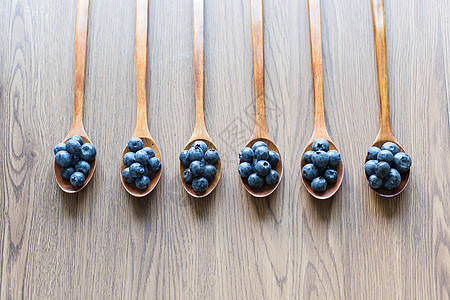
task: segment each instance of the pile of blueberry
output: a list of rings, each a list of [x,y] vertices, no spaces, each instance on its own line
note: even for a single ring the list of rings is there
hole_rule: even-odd
[[[309,181],[312,189],[315,193],[320,193],[326,190],[328,185],[332,185],[336,183],[338,178],[338,173],[336,169],[341,162],[341,157],[339,152],[335,150],[329,150],[329,143],[326,139],[320,138],[314,141],[312,145],[312,151],[306,151],[303,157],[305,164],[302,170],[302,174],[303,178]]]
[[[256,190],[261,189],[264,185],[273,186],[279,181],[279,175],[277,171],[272,169],[276,167],[280,160],[280,158],[277,152],[269,150],[265,142],[258,141],[253,144],[251,148],[246,147],[241,150],[239,154],[240,163],[238,169],[239,174],[242,178],[247,179],[247,182],[251,189]]]
[[[365,168],[365,172],[369,178],[369,185],[374,189],[378,189],[382,187],[388,190],[394,190],[400,185],[401,179],[400,173],[404,173],[409,170],[412,162],[409,155],[400,151],[399,147],[394,142],[387,142],[382,145],[381,149],[377,147],[370,147],[367,153],[367,161],[364,167]]]
[[[60,172],[61,177],[66,181],[69,181],[75,188],[79,188],[84,185],[86,177],[90,171],[92,162],[94,161],[96,154],[96,148],[90,143],[84,143],[82,137],[75,135],[69,138],[66,143],[60,143],[54,147],[55,161],[61,167]]]
[[[217,171],[215,166],[219,160],[219,153],[214,149],[208,149],[207,144],[204,142],[199,140],[194,142],[189,150],[183,150],[179,156],[180,161],[186,168],[183,173],[183,179],[187,184],[191,184],[193,189],[197,193],[205,193],[209,185],[215,178]]]
[[[128,142],[128,146],[129,152],[126,153],[123,158],[123,163],[125,167],[122,173],[123,180],[129,184],[134,183],[138,189],[145,190],[149,186],[151,174],[157,173],[161,168],[161,163],[160,159],[156,157],[153,149],[149,147],[144,147],[143,141],[137,137],[133,137]]]

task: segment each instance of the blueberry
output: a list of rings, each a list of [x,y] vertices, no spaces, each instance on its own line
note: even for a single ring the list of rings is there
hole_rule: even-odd
[[[412,161],[409,155],[403,152],[400,152],[394,155],[394,166],[399,172],[403,173],[408,171],[409,170],[412,163]]]
[[[217,168],[216,170],[215,166],[209,164],[204,166],[203,175],[208,181],[209,182],[213,180],[217,172]]]
[[[183,150],[179,155],[180,162],[183,163],[181,164],[187,167],[189,166],[191,162],[189,158],[189,151],[187,150]]]
[[[311,188],[312,188],[314,192],[319,193],[319,192],[323,192],[326,190],[327,186],[327,182],[324,177],[316,177],[311,183]]]
[[[150,182],[150,178],[144,175],[136,179],[135,184],[137,188],[143,190],[145,189],[149,186]]]
[[[81,160],[75,166],[75,170],[82,173],[86,176],[89,173],[90,169],[90,164],[88,162]]]
[[[191,184],[194,178],[194,177],[190,169],[188,168],[186,168],[183,173],[183,179],[187,184]]]
[[[61,177],[65,180],[70,180],[71,175],[75,172],[75,169],[72,167],[68,167],[66,168],[62,168],[60,169],[60,173]]]
[[[248,147],[244,147],[239,153],[239,158],[241,162],[246,162],[250,163],[253,161],[254,157],[254,151],[250,148]]]
[[[311,181],[315,178],[319,176],[319,170],[311,163],[309,163],[304,166],[302,170],[302,174],[305,179]]]
[[[263,177],[264,177],[270,174],[271,166],[269,162],[264,160],[260,160],[256,163],[255,167],[255,171],[258,176]]]
[[[280,158],[278,153],[274,151],[269,151],[269,156],[268,161],[270,164],[272,168],[276,167],[279,162]]]
[[[193,180],[192,185],[193,190],[198,193],[205,193],[209,185],[207,180],[205,177],[201,177]]]
[[[60,143],[56,145],[53,150],[54,150],[54,154],[56,155],[56,153],[60,152],[58,151],[66,150],[66,148],[65,143]]]
[[[255,152],[258,147],[262,146],[267,148],[267,144],[265,142],[261,141],[259,141],[255,142],[252,146],[252,151]]]
[[[376,167],[378,163],[378,161],[376,160],[368,160],[364,166],[365,172],[367,176],[371,176],[371,175],[375,174]]]
[[[377,160],[380,162],[385,161],[383,162],[387,162],[390,166],[392,163],[394,158],[392,152],[391,152],[388,150],[381,150],[378,154],[377,156]]]
[[[338,176],[338,172],[336,170],[332,169],[329,169],[325,171],[324,176],[325,179],[328,184],[333,184],[337,182]]]
[[[327,152],[320,150],[318,151],[316,151],[313,156],[312,159],[313,164],[320,170],[326,168],[329,162],[329,158]]]
[[[387,142],[382,145],[381,150],[387,150],[391,152],[394,155],[400,152],[398,145],[392,142]]]
[[[260,189],[263,187],[264,181],[264,180],[255,173],[252,173],[248,178],[248,184],[251,188],[252,189]]]
[[[55,156],[55,160],[58,165],[62,167],[69,167],[72,163],[72,156],[67,151],[63,150],[58,152],[57,153]]]
[[[193,147],[192,147],[188,150],[189,158],[191,161],[200,160],[203,158],[204,153],[200,145],[198,145]]]
[[[135,154],[135,158],[136,162],[137,162],[145,166],[146,165],[149,163],[149,158],[147,152],[143,150],[138,150]]]
[[[369,184],[373,189],[377,189],[381,187],[383,184],[383,183],[382,179],[379,178],[374,174],[369,177]]]
[[[385,179],[383,186],[385,189],[392,190],[396,188],[400,185],[401,180],[401,176],[399,172],[396,169],[392,168],[391,167],[389,174]]]
[[[79,136],[78,135],[74,135],[72,136],[68,139],[68,140],[72,139],[77,141],[80,145],[83,145],[84,143],[83,139]]]
[[[128,142],[128,149],[132,152],[136,152],[142,149],[143,149],[144,145],[143,141],[140,138],[136,137],[132,137]]]
[[[313,163],[312,162],[312,158],[314,154],[314,151],[307,151],[303,156],[303,158],[305,162],[305,164]]]
[[[75,166],[81,159],[79,155],[71,155],[72,159],[72,165]]]
[[[148,165],[144,165],[143,168],[144,166],[144,174],[142,174],[148,177],[151,177],[151,172]]]
[[[257,159],[254,159],[252,163],[252,164],[253,173],[257,172],[255,170],[256,165],[258,161]]]
[[[70,179],[70,183],[75,187],[78,188],[84,185],[85,180],[85,176],[83,173],[79,172],[75,172],[71,175]]]
[[[138,163],[133,163],[129,168],[131,176],[134,176],[132,177],[137,178],[143,175],[145,171],[144,166]]]
[[[86,161],[90,162],[94,160],[96,156],[96,148],[90,143],[86,143],[81,146],[81,153],[80,155],[81,159]]]
[[[152,157],[149,161],[149,162],[148,166],[151,172],[156,173],[161,169],[161,163],[160,159],[156,157]]]
[[[148,156],[149,159],[153,157],[155,157],[155,153],[153,149],[150,147],[144,147],[142,150],[146,152]]]
[[[125,182],[129,183],[133,183],[135,181],[136,177],[132,176],[130,170],[130,168],[125,168],[122,173],[122,176]]]
[[[278,182],[279,176],[278,172],[274,170],[270,170],[270,172],[265,178],[265,183],[268,185],[274,185]]]
[[[191,163],[189,167],[191,171],[193,176],[195,177],[199,177],[203,176],[204,170],[204,166],[201,162],[201,161],[196,160]]]
[[[129,167],[134,163],[136,162],[135,153],[132,152],[128,152],[124,155],[123,160],[123,164],[126,166],[124,167]]]
[[[241,177],[243,178],[247,178],[254,172],[252,166],[247,162],[243,162],[239,165],[238,170],[238,171]]]
[[[375,172],[376,176],[382,179],[389,175],[390,171],[390,165],[386,162],[382,161],[384,162],[379,162],[376,167]]]
[[[329,150],[327,153],[329,159],[328,166],[331,168],[337,168],[339,165],[341,161],[341,157],[339,152],[335,150]]]
[[[203,153],[207,153],[206,152],[208,149],[207,144],[204,142],[200,140],[196,141],[191,145],[191,149],[193,147],[200,147],[202,149]]]
[[[329,149],[329,143],[326,139],[322,138],[318,138],[320,139],[317,139],[313,142],[312,147],[313,151],[323,151],[327,152]]]
[[[264,146],[259,146],[261,147],[257,147],[255,151],[255,158],[258,160],[268,160],[269,156],[269,150],[268,148]]]
[[[367,159],[370,160],[377,160],[377,156],[378,154],[381,150],[377,147],[370,147],[368,150],[367,155]]]
[[[70,154],[79,155],[81,154],[81,144],[77,141],[74,139],[69,139],[66,143],[66,151],[70,153]]]
[[[219,153],[214,149],[210,149],[205,152],[204,157],[206,161],[207,162],[213,165],[217,163],[219,160]]]

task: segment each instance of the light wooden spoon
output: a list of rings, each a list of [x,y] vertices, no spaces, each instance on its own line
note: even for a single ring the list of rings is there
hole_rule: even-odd
[[[243,184],[248,193],[255,197],[266,197],[273,193],[280,184],[283,174],[283,168],[282,157],[278,148],[269,136],[266,123],[265,108],[265,92],[264,69],[264,47],[263,24],[263,5],[262,0],[251,0],[251,14],[252,36],[254,79],[255,109],[255,126],[253,136],[247,144],[246,147],[251,147],[258,141],[262,141],[267,144],[268,149],[274,151],[279,154],[280,160],[274,170],[278,172],[279,176],[278,182],[275,185],[271,186],[265,184],[261,189],[253,190],[248,184],[247,179],[241,178]]]
[[[324,138],[329,142],[330,150],[338,150],[328,134],[325,122],[323,91],[323,71],[322,52],[321,23],[320,0],[308,0],[310,28],[311,52],[314,90],[315,118],[314,131],[311,138],[302,155],[301,162],[301,169],[306,164],[303,157],[306,152],[312,150],[312,143],[319,138]],[[337,182],[333,185],[329,185],[325,191],[321,193],[315,193],[312,189],[309,181],[302,177],[303,183],[309,193],[316,198],[322,200],[332,197],[338,190],[342,182],[344,173],[343,163],[342,160],[336,169],[338,176]]]
[[[82,138],[84,143],[92,143],[85,131],[83,123],[83,104],[84,92],[85,72],[86,50],[89,6],[89,0],[79,0],[77,10],[76,37],[75,62],[75,86],[74,109],[73,121],[68,134],[64,139],[64,144],[72,135],[78,135]],[[75,187],[61,177],[60,172],[61,168],[55,161],[54,166],[55,175],[58,184],[63,191],[67,193],[75,193],[81,191],[90,181],[94,173],[96,166],[97,158],[95,158],[93,162],[90,163],[90,171],[85,179],[85,183],[79,188]]]
[[[372,3],[373,18],[375,33],[375,39],[378,79],[379,83],[380,105],[380,127],[378,135],[372,145],[380,148],[386,142],[393,142],[398,146],[401,152],[405,152],[400,144],[396,140],[393,135],[390,123],[389,103],[388,92],[388,72],[387,65],[386,42],[385,23],[384,4],[384,0],[373,0]],[[389,190],[382,188],[376,189],[375,192],[384,197],[393,197],[401,193],[405,188],[409,180],[410,170],[404,173],[400,173],[401,177],[400,185],[395,190]],[[369,177],[366,175],[367,182]]]
[[[147,52],[148,30],[148,0],[137,0],[136,13],[136,58],[137,80],[137,114],[136,127],[132,137],[139,137],[143,142],[145,147],[149,147],[153,149],[156,157],[162,161],[160,152],[155,142],[150,135],[147,122],[147,97],[146,93],[147,89]],[[157,185],[161,176],[163,165],[157,173],[152,173],[150,177],[150,184],[146,189],[142,190],[137,188],[134,183],[128,183],[124,181],[122,173],[125,168],[123,161],[123,157],[129,150],[127,145],[123,152],[120,168],[120,174],[122,183],[125,189],[134,197],[143,197],[149,194]]]
[[[194,142],[199,140],[205,142],[208,148],[218,150],[207,132],[206,128],[204,112],[204,0],[193,0],[193,6],[194,39],[194,63],[195,73],[194,77],[195,87],[195,123],[192,135],[184,149],[188,151]],[[192,185],[185,183],[183,179],[183,173],[187,167],[180,163],[180,175],[184,188],[189,195],[196,198],[201,198],[207,196],[214,190],[218,183],[221,175],[221,161],[219,157],[219,160],[215,166],[217,170],[216,176],[213,181],[209,183],[207,190],[203,193],[198,193],[193,190]]]

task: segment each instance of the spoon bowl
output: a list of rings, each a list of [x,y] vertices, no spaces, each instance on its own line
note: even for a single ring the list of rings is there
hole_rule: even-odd
[[[184,188],[189,195],[196,198],[202,198],[207,196],[214,190],[218,183],[220,179],[221,173],[221,160],[219,155],[219,160],[215,166],[217,170],[216,176],[211,183],[210,181],[207,190],[203,193],[198,193],[194,191],[191,184],[187,184],[183,179],[183,173],[188,167],[184,166],[180,161],[180,174]],[[218,151],[216,147],[212,141],[208,139],[204,138],[200,138],[196,139],[191,139],[185,147],[184,150],[189,150],[192,144],[196,141],[202,141],[206,143],[208,149],[213,149]]]
[[[278,154],[280,158],[279,162],[275,168],[273,168],[279,175],[278,181],[275,185],[271,186],[264,184],[262,188],[258,190],[253,190],[248,184],[247,180],[241,177],[241,181],[248,193],[255,197],[259,198],[266,197],[273,193],[276,190],[280,183],[283,175],[283,166],[281,154],[277,146],[272,140],[268,138],[264,138],[260,137],[261,138],[253,138],[247,143],[246,147],[251,148],[256,142],[260,141],[265,142],[269,150],[274,151]]]
[[[69,193],[76,193],[82,190],[88,184],[92,177],[94,173],[96,166],[97,158],[96,156],[92,162],[90,162],[90,170],[88,174],[85,178],[85,182],[84,182],[83,186],[82,186],[78,188],[73,186],[70,182],[71,181],[65,180],[63,179],[60,174],[61,167],[56,163],[56,160],[54,163],[54,169],[57,182],[59,186],[64,192]],[[65,138],[63,142],[66,143],[69,138],[74,135],[78,135],[82,138],[84,143],[92,143],[88,136],[85,134],[75,133],[69,135]]]
[[[127,183],[123,178],[122,173],[126,166],[123,163],[123,157],[126,153],[130,152],[127,145],[123,152],[121,161],[120,170],[120,176],[123,186],[128,192],[130,194],[135,197],[143,197],[149,194],[157,185],[160,179],[162,171],[163,166],[162,165],[159,171],[155,173],[152,172],[150,176],[149,175],[150,182],[149,186],[145,190],[138,189],[134,183]],[[156,144],[152,138],[143,136],[138,137],[144,142],[144,147],[149,147],[153,149],[155,153],[155,157],[159,158],[162,162],[161,155],[159,149]]]
[[[335,170],[337,171],[338,175],[337,181],[333,186],[328,185],[325,191],[321,193],[317,193],[312,190],[311,186],[311,182],[305,179],[302,173],[302,181],[308,192],[314,197],[320,200],[325,200],[333,196],[339,189],[341,185],[343,179],[344,171],[342,159],[341,155],[341,161],[339,165]],[[325,138],[329,143],[329,149],[339,151],[335,145],[328,136],[324,136],[318,137],[314,136],[310,141],[306,147],[302,154],[301,163],[301,171],[306,164],[303,158],[304,154],[308,151],[312,151],[312,145],[315,140],[319,138]]]
[[[397,188],[393,190],[389,190],[382,187],[378,189],[372,189],[382,197],[393,197],[399,195],[406,187],[409,181],[410,171],[410,170],[406,171],[408,172],[400,173],[401,177],[401,181],[400,184]],[[373,144],[372,146],[377,147],[381,149],[381,146],[386,142],[392,142],[396,144],[399,148],[401,152],[405,152],[401,145],[393,138],[389,139],[387,139],[381,140],[377,139]],[[369,184],[369,176],[364,172],[367,181]],[[366,156],[365,162],[369,161],[368,160]]]

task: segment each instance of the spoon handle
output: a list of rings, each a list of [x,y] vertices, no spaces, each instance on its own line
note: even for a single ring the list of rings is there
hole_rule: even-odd
[[[322,48],[321,25],[321,17],[320,0],[308,0],[310,34],[311,54],[313,78],[314,94],[315,116],[315,121],[314,130],[316,134],[327,134],[324,112],[323,83],[323,67]]]
[[[255,122],[254,137],[268,137],[268,132],[266,123],[265,108],[265,92],[264,69],[264,44],[263,21],[263,4],[262,0],[251,0],[251,14],[252,36],[253,58],[253,73],[254,85],[255,107]]]
[[[206,128],[204,110],[204,0],[193,0],[193,24],[194,46],[194,73],[195,95],[195,115],[194,136],[207,136]]]
[[[388,72],[387,65],[386,42],[385,22],[384,5],[384,0],[373,0],[372,3],[373,18],[375,34],[376,55],[379,86],[380,102],[380,133],[385,132],[391,135],[392,133],[390,123],[390,121],[388,91]]]
[[[146,93],[147,83],[147,54],[148,32],[148,0],[137,0],[136,7],[136,60],[137,82],[137,112],[136,127],[134,136],[150,136],[147,121],[147,97]]]
[[[79,0],[77,10],[76,34],[75,65],[75,86],[74,111],[72,129],[78,129],[84,132],[83,125],[83,100],[84,96],[85,74],[86,53],[88,20],[89,6],[89,0]]]

